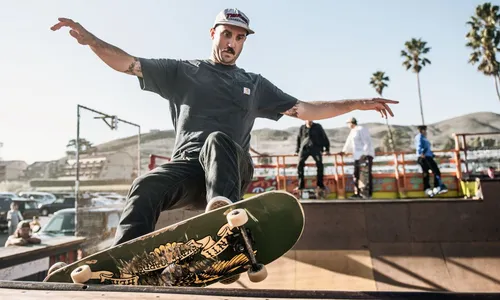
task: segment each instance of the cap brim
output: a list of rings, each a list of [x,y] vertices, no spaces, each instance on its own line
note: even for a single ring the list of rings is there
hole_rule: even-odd
[[[248,27],[244,26],[243,27],[240,23],[228,21],[223,21],[215,23],[213,27],[215,28],[218,25],[230,25],[238,27],[244,29],[249,33],[247,34],[255,34],[255,31],[254,31]]]

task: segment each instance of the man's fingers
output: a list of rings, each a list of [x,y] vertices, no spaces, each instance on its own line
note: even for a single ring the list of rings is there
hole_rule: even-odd
[[[399,101],[387,99],[381,98],[377,98],[373,100],[380,103],[384,103],[397,104],[399,103]]]
[[[74,24],[67,22],[60,22],[56,24],[51,27],[51,31],[52,30],[54,31],[59,29],[65,26],[67,26],[71,28],[75,28],[76,26]]]
[[[63,25],[64,24],[60,22],[56,24],[51,27],[50,29],[54,31],[60,29]]]
[[[72,19],[60,17],[60,18],[57,19],[61,22],[71,22],[75,23],[74,22]]]
[[[394,117],[394,115],[391,109],[387,104],[383,104],[386,111],[393,117]]]
[[[387,118],[387,116],[386,111],[382,109],[383,110],[380,110],[381,117],[383,118]]]
[[[71,36],[77,39],[79,38],[79,34],[78,32],[74,30],[70,30],[69,33]]]
[[[55,31],[63,27],[63,26],[67,26],[73,29],[77,29],[82,26],[80,26],[71,19],[65,18],[58,18],[59,22],[51,27],[51,30]]]

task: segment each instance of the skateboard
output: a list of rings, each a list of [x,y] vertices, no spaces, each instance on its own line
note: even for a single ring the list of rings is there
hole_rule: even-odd
[[[369,192],[369,182],[368,165],[365,159],[360,164],[360,171],[359,175],[360,177],[358,183],[359,191],[359,195],[360,195],[364,198],[368,198],[370,197]]]
[[[301,203],[291,194],[284,191],[270,191],[253,196],[239,202],[204,213],[91,255],[73,263],[58,262],[50,268],[44,282],[54,282],[90,284],[175,286],[203,287],[216,283],[230,280],[231,276],[247,272],[251,282],[260,282],[267,277],[266,265],[286,254],[300,238],[303,232],[305,219]]]
[[[317,187],[318,188],[305,188],[301,190],[293,190],[292,192],[295,197],[300,200],[304,200],[313,199],[322,200],[326,199],[326,198],[329,193],[329,191],[327,187],[323,189],[321,189]]]

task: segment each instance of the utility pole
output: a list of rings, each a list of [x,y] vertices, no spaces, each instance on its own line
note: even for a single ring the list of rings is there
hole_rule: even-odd
[[[137,146],[137,176],[140,176],[141,172],[141,129],[140,125],[119,118],[115,115],[110,115],[87,107],[77,104],[77,121],[76,144],[76,166],[75,189],[75,207],[76,211],[75,216],[75,236],[78,236],[78,216],[79,190],[80,176],[79,178],[80,165],[79,161],[80,155],[80,147],[79,143],[80,137],[80,111],[81,109],[89,111],[95,113],[99,115],[98,117],[93,117],[96,119],[102,119],[108,126],[112,130],[117,130],[119,122],[124,123],[137,127],[138,131]]]

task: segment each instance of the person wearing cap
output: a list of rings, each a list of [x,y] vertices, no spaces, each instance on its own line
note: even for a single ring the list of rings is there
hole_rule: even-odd
[[[50,29],[55,31],[65,27],[70,27],[70,35],[82,45],[88,46],[103,62],[116,71],[135,76],[142,90],[154,93],[169,101],[171,117],[177,135],[170,161],[135,179],[130,189],[114,241],[115,246],[153,231],[161,211],[177,208],[205,207],[206,212],[241,200],[247,187],[253,178],[253,166],[251,157],[248,151],[252,128],[256,118],[265,118],[277,121],[284,115],[303,120],[315,120],[332,118],[354,110],[377,110],[382,116],[393,115],[389,105],[399,103],[398,101],[376,98],[335,101],[302,101],[284,92],[262,75],[246,71],[235,64],[248,37],[256,33],[250,26],[250,18],[240,10],[229,8],[218,13],[208,35],[212,43],[209,57],[205,59],[194,59],[146,58],[132,55],[100,39],[72,19],[62,18]]]
[[[371,198],[373,193],[373,187],[372,166],[375,153],[369,131],[366,127],[359,125],[356,118],[353,117],[347,120],[347,126],[351,129],[343,148],[342,154],[346,153],[350,149],[352,149],[352,154],[354,161],[354,172],[353,176],[354,184],[354,194],[349,198],[354,199],[366,198],[360,193],[359,187],[360,167],[362,162],[367,163],[368,183],[368,194],[367,198]]]
[[[304,169],[305,163],[309,156],[312,156],[316,164],[317,170],[317,186],[318,194],[325,190],[323,179],[323,174],[324,168],[322,160],[322,152],[325,154],[329,154],[330,150],[330,145],[329,140],[321,124],[308,120],[299,128],[296,145],[295,155],[299,155],[298,170],[297,168],[298,176],[298,185],[296,190],[303,190],[305,186],[304,177]]]
[[[5,244],[5,247],[12,246],[22,246],[30,244],[40,244],[41,240],[39,238],[31,236],[31,230],[30,221],[26,220],[22,220],[24,221],[19,222],[17,226],[16,230],[13,234],[9,236]]]
[[[438,194],[446,193],[448,190],[446,186],[441,179],[441,174],[438,166],[434,159],[434,154],[431,149],[431,144],[427,137],[427,126],[421,124],[418,128],[418,133],[414,139],[417,157],[418,157],[417,161],[420,166],[422,170],[423,176],[423,189],[427,196],[432,197]],[[431,188],[430,184],[429,175],[429,171],[432,171],[434,178],[434,188]]]

